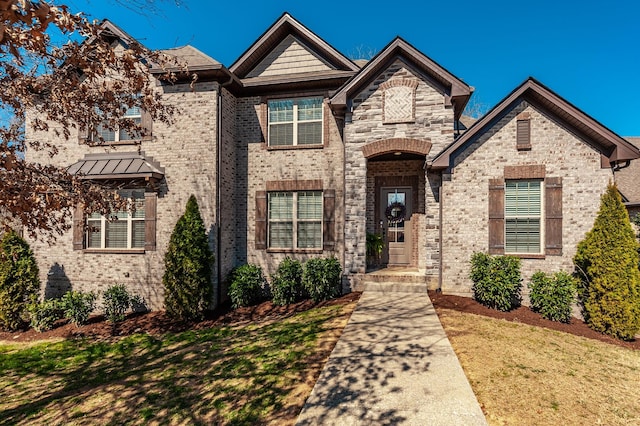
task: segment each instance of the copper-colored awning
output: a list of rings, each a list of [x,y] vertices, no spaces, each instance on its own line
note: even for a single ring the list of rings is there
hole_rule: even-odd
[[[113,179],[125,179],[148,178],[161,179],[164,175],[164,169],[155,161],[150,157],[145,157],[144,152],[129,152],[127,153],[88,154],[81,160],[70,166],[67,171],[71,174],[77,175],[82,179],[100,180]]]

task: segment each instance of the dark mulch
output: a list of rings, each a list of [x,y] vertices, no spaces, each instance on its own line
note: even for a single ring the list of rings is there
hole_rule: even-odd
[[[593,330],[586,325],[583,321],[573,318],[569,324],[552,321],[542,318],[540,314],[534,312],[528,307],[523,306],[508,312],[503,312],[485,307],[474,300],[470,298],[450,295],[434,292],[429,292],[429,296],[433,304],[437,311],[441,309],[450,309],[462,312],[486,316],[550,329],[564,332],[579,336],[597,340],[631,349],[640,350],[640,339],[636,339],[632,341],[622,341],[600,333]]]
[[[103,316],[92,316],[87,325],[79,327],[65,321],[60,321],[53,330],[40,333],[32,329],[10,333],[0,331],[0,341],[11,342],[28,342],[47,339],[88,337],[98,339],[104,339],[116,336],[124,336],[136,333],[145,333],[153,335],[158,335],[170,332],[179,332],[194,329],[203,329],[215,326],[235,326],[274,320],[288,317],[315,307],[337,305],[342,305],[359,299],[361,293],[354,292],[333,300],[317,303],[307,300],[286,306],[275,306],[272,302],[267,301],[255,306],[232,310],[229,304],[225,304],[218,309],[209,313],[203,321],[197,322],[180,322],[167,316],[164,311],[154,311],[145,313],[131,314],[122,322],[115,324],[108,323]]]
[[[233,309],[227,304],[208,314],[203,322],[179,322],[167,316],[164,311],[157,311],[128,315],[125,321],[114,325],[104,320],[104,316],[93,316],[87,325],[79,327],[64,321],[59,322],[53,330],[39,333],[32,329],[10,333],[0,331],[0,341],[27,342],[47,339],[88,337],[102,339],[139,333],[158,335],[169,332],[179,332],[191,329],[200,329],[224,325],[233,326],[246,324],[252,322],[261,322],[285,318],[314,307],[345,304],[359,299],[361,293],[355,292],[326,302],[316,303],[309,300],[286,306],[275,306],[269,300],[253,307]],[[463,312],[491,317],[560,331],[640,351],[640,339],[625,342],[597,332],[591,329],[582,321],[574,318],[567,324],[546,320],[526,306],[507,312],[502,312],[485,307],[470,298],[430,292],[429,295],[437,312],[441,309],[451,309]]]

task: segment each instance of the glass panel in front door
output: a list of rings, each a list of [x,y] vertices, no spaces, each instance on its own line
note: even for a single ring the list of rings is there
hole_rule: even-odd
[[[406,211],[406,193],[397,191],[396,192],[387,194],[387,218],[388,224],[387,241],[391,243],[399,243],[404,242],[405,235],[404,231]]]

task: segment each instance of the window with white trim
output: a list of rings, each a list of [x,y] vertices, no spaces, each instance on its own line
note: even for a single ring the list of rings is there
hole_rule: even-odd
[[[86,248],[91,249],[144,249],[145,245],[145,191],[142,189],[138,190],[124,190],[118,192],[120,196],[131,200],[135,209],[124,211],[112,211],[111,216],[112,220],[98,213],[93,213],[87,216]]]
[[[312,98],[284,99],[272,100],[268,101],[268,143],[270,146],[322,145],[323,141],[323,97],[314,97]]]
[[[315,249],[322,248],[322,232],[323,198],[322,191],[298,191],[294,192],[269,192],[268,197],[268,248],[286,248]]]
[[[124,129],[112,130],[109,129],[107,123],[102,123],[97,126],[94,137],[96,141],[104,140],[106,142],[117,142],[131,140],[140,139],[140,135],[133,135],[129,133]],[[130,120],[137,125],[141,125],[142,121],[142,112],[140,107],[135,106],[133,107],[123,107],[123,112],[122,119]]]
[[[541,253],[542,225],[542,180],[507,180],[505,184],[505,253]]]

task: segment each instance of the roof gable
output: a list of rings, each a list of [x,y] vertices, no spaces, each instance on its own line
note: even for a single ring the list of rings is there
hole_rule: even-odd
[[[454,106],[456,119],[460,116],[473,90],[470,86],[463,82],[437,63],[425,55],[400,37],[396,38],[371,60],[348,82],[331,98],[331,104],[337,108],[345,108],[349,99],[365,87],[393,62],[399,59],[433,79],[444,87],[448,102]]]
[[[294,36],[290,34],[285,38],[247,74],[247,78],[294,74],[303,72],[330,71],[336,68],[300,41]]]
[[[433,161],[431,167],[435,169],[444,169],[450,167],[451,157],[461,150],[463,150],[474,140],[489,129],[514,106],[524,100],[536,107],[544,110],[573,129],[583,138],[588,140],[598,147],[611,163],[623,162],[634,159],[640,158],[640,151],[635,146],[616,134],[530,76],[519,86],[493,108],[484,116],[477,121],[453,143],[438,155]]]
[[[240,78],[253,77],[260,75],[261,66],[265,61],[269,62],[270,55],[283,47],[283,42],[291,36],[311,54],[322,63],[326,65],[328,70],[335,70],[356,72],[359,67],[322,39],[298,22],[286,12],[261,36],[228,68]],[[273,68],[272,71],[278,68]]]

